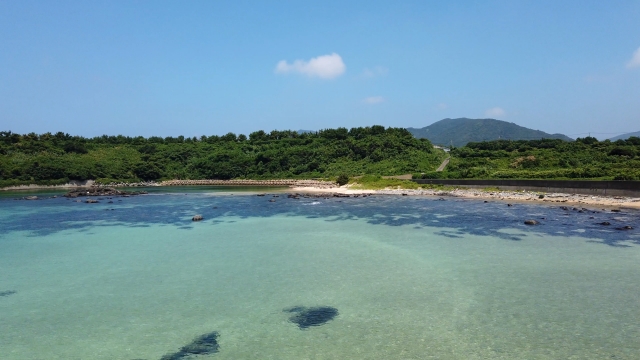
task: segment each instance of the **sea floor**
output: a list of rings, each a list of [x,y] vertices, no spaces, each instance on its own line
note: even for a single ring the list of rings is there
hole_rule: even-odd
[[[8,360],[63,359],[159,359],[168,353],[186,359],[636,359],[640,351],[640,282],[636,280],[640,262],[639,212],[612,213],[595,209],[581,212],[537,205],[514,205],[466,200],[439,201],[435,198],[383,197],[322,199],[223,194],[205,191],[106,199],[97,204],[76,203],[62,198],[38,201],[0,200],[0,295],[0,337],[0,358]],[[179,351],[196,337],[217,331],[217,351],[196,357]],[[300,326],[291,309],[334,308],[327,318],[307,319],[310,326]],[[533,227],[522,224],[525,218],[537,218],[541,224]],[[203,222],[191,222],[192,214],[203,214]],[[628,223],[637,229],[624,231],[614,229]]]

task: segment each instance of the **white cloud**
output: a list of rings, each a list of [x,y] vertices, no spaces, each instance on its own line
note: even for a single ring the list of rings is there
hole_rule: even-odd
[[[632,68],[640,67],[640,48],[638,48],[633,54],[633,55],[631,59],[627,64],[627,68],[631,69]]]
[[[385,99],[381,96],[371,96],[373,97],[368,97],[363,100],[364,103],[371,104],[377,104],[385,101]]]
[[[388,69],[384,67],[380,66],[376,66],[372,68],[365,68],[362,73],[362,77],[367,78],[371,78],[379,76],[383,76],[387,74],[388,73]]]
[[[437,106],[438,109],[441,110],[446,110],[448,107],[449,106],[445,103],[439,103]]]
[[[485,116],[493,118],[506,116],[504,115],[506,114],[505,110],[499,107],[493,107],[495,108],[491,108],[485,111]]]
[[[289,73],[298,73],[313,77],[317,77],[325,79],[331,79],[340,76],[346,71],[346,67],[340,55],[333,53],[329,55],[324,55],[313,58],[308,61],[300,60],[296,60],[290,64],[286,60],[279,61],[275,69],[275,72],[284,74]]]

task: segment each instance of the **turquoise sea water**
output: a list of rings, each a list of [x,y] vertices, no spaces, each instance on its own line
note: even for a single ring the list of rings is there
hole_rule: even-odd
[[[424,197],[371,196],[366,198],[290,199],[283,195],[259,197],[236,188],[223,192],[216,188],[157,190],[149,195],[101,200],[97,205],[59,198],[35,201],[15,201],[8,194],[0,198],[0,295],[0,334],[0,359],[159,359],[165,354],[174,353],[200,335],[218,331],[219,352],[196,358],[200,359],[637,359],[640,352],[640,213],[628,210],[617,213],[595,209],[580,212],[555,206],[522,205]],[[321,325],[303,328],[290,321],[292,314],[283,310],[295,307],[335,307],[338,315]],[[524,226],[523,219],[539,219],[540,226]],[[195,213],[205,216],[202,222],[190,221]],[[633,226],[634,230],[615,230],[625,225]]]

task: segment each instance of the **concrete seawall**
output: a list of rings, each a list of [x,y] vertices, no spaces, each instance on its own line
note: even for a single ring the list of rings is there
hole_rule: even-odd
[[[414,179],[413,181],[419,184],[434,184],[441,185],[458,186],[470,188],[481,188],[494,187],[504,190],[514,191],[520,190],[546,192],[595,195],[604,196],[640,196],[640,181],[609,181],[587,180],[492,180],[470,179]]]
[[[35,184],[14,186],[2,188],[0,190],[24,190],[55,189],[86,188],[91,187],[142,187],[165,186],[279,186],[302,187],[314,187],[326,189],[333,188],[338,186],[335,182],[315,180],[281,179],[277,180],[221,180],[210,179],[206,180],[172,180],[157,182],[124,183],[96,184],[93,180],[81,181],[72,181],[67,184],[59,185],[39,185]]]
[[[159,183],[160,186],[182,186],[199,185],[203,186],[207,185],[220,186],[285,186],[308,187],[330,188],[338,186],[337,184],[329,181],[311,180],[282,179],[278,180],[213,180],[174,180],[164,181]]]

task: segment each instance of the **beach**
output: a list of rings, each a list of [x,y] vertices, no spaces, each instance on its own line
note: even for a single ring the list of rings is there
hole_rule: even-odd
[[[598,196],[579,194],[557,193],[546,193],[527,191],[502,191],[500,190],[490,191],[475,189],[468,189],[458,188],[451,190],[427,189],[393,189],[389,188],[381,190],[354,189],[352,185],[347,185],[339,187],[331,188],[329,192],[326,188],[306,187],[293,187],[291,191],[311,193],[332,193],[350,195],[361,195],[365,194],[376,195],[435,196],[474,199],[489,201],[520,202],[524,202],[546,204],[562,204],[578,206],[596,206],[606,208],[619,208],[617,207],[640,209],[640,197],[602,196]]]

